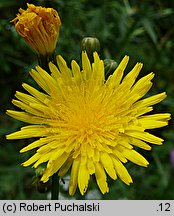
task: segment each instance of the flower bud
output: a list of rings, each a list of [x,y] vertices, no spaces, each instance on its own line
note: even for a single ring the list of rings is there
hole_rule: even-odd
[[[95,52],[99,53],[100,51],[100,43],[98,39],[93,37],[87,37],[83,38],[81,45],[81,49],[82,51],[86,51],[87,54],[90,59],[94,58],[93,57],[93,52],[97,51]]]
[[[41,193],[45,193],[49,191],[51,188],[51,183],[49,181],[45,183],[41,182],[43,181],[37,180],[36,185],[37,191]]]
[[[43,193],[45,193],[49,191],[51,187],[50,183],[49,181],[45,183],[44,183],[41,181],[40,180],[44,173],[46,169],[47,168],[43,165],[39,165],[35,170],[36,177],[35,175],[33,184],[35,185],[35,186],[38,192]]]
[[[43,165],[40,165],[35,169],[36,177],[41,178],[44,173],[46,169],[47,168]]]
[[[105,73],[106,78],[107,77],[112,74],[115,70],[117,68],[118,64],[115,60],[109,59],[105,59],[104,61]]]
[[[32,4],[27,4],[28,8],[26,10],[20,9],[19,8],[19,12],[16,17],[10,22],[14,22],[17,31],[23,38],[32,49],[38,54],[43,56],[52,54],[55,50],[58,38],[60,26],[61,26],[61,21],[57,11],[52,8],[47,8],[39,6],[36,6]]]

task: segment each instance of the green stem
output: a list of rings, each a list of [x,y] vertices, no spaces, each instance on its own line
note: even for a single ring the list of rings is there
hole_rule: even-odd
[[[49,66],[49,62],[54,62],[52,63],[56,64],[56,56],[55,52],[48,54],[44,56],[42,55],[37,55],[38,61],[39,66],[43,68],[43,69],[49,73],[50,73]]]
[[[56,55],[55,51],[52,53],[48,53],[45,55],[37,55],[38,59],[38,63],[40,67],[41,67],[50,74],[51,73],[49,69],[49,63],[50,61],[54,63],[55,65],[56,63]],[[52,175],[52,179],[51,194],[51,200],[58,200],[59,198],[59,178],[58,173],[56,173]]]
[[[51,195],[51,200],[58,200],[59,198],[59,178],[58,173],[54,173],[56,174],[53,174],[52,178],[52,182]]]

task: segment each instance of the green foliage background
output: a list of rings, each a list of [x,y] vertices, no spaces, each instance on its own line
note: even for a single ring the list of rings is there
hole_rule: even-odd
[[[23,123],[17,121],[5,115],[6,109],[14,109],[11,101],[14,96],[16,90],[21,90],[21,82],[32,82],[28,74],[29,70],[37,64],[36,56],[23,40],[16,32],[13,25],[10,21],[14,18],[17,12],[20,7],[25,8],[27,2],[39,5],[52,7],[59,11],[62,22],[57,52],[63,56],[69,63],[73,58],[80,62],[80,42],[84,36],[95,36],[101,41],[101,59],[109,58],[114,59],[118,62],[127,53],[130,57],[129,69],[138,61],[145,63],[140,77],[152,71],[156,74],[153,87],[150,94],[166,91],[168,95],[167,99],[155,107],[155,111],[170,112],[173,116],[174,110],[174,21],[174,1],[152,0],[141,1],[135,0],[102,0],[98,1],[88,0],[45,0],[32,1],[0,0],[0,45],[1,49],[0,54],[0,91],[1,95],[0,100],[0,199],[49,199],[49,192],[42,194],[38,192],[33,184],[34,169],[30,168],[24,168],[20,164],[28,158],[30,154],[20,154],[18,151],[32,140],[28,140],[6,141],[5,135],[19,129]],[[174,129],[173,120],[171,120],[169,126],[155,131],[156,135],[162,137],[165,141],[162,146],[153,146],[152,151],[148,152],[139,150],[148,160],[150,164],[148,168],[139,167],[131,163],[127,164],[128,169],[133,178],[134,183],[130,186],[127,186],[119,180],[115,182],[109,179],[110,191],[107,195],[101,195],[97,188],[94,180],[90,182],[88,193],[83,197],[77,192],[73,199],[174,199],[174,167],[172,167],[170,160],[170,154],[174,146]],[[61,199],[70,199],[67,191],[67,187],[61,180]]]

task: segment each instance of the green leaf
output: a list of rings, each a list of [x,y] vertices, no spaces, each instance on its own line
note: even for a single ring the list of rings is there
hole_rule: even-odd
[[[151,22],[147,19],[143,19],[142,22],[143,25],[145,29],[149,35],[154,44],[158,43],[157,42],[157,35],[154,29],[153,23]]]

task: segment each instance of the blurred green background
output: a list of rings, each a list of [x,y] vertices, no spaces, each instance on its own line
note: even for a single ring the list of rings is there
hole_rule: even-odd
[[[1,70],[0,75],[0,91],[1,95],[0,100],[0,199],[50,199],[50,193],[39,193],[33,183],[34,170],[31,167],[25,168],[19,165],[29,157],[30,153],[20,154],[19,151],[24,145],[29,144],[31,140],[6,141],[5,135],[19,129],[23,124],[5,115],[6,109],[14,109],[11,101],[14,96],[16,90],[21,90],[21,82],[32,82],[28,74],[29,70],[37,64],[36,56],[23,40],[16,32],[13,25],[10,21],[14,18],[20,7],[25,9],[27,2],[55,8],[59,12],[62,22],[57,52],[63,56],[69,63],[71,59],[80,60],[80,42],[84,36],[95,36],[101,41],[101,53],[100,55],[102,59],[109,58],[114,59],[118,62],[126,53],[131,57],[127,72],[137,61],[145,63],[143,69],[139,77],[140,77],[152,71],[156,74],[152,90],[150,91],[149,95],[166,91],[168,95],[167,99],[163,102],[155,106],[155,112],[167,112],[174,113],[174,5],[174,1],[168,0],[148,0],[144,1],[132,0],[102,0],[98,1],[88,0],[36,0],[31,1],[23,0],[18,1],[14,0],[0,0],[0,66]],[[83,197],[78,193],[72,199],[135,199],[139,200],[146,199],[174,199],[174,166],[171,161],[171,153],[174,148],[174,125],[172,119],[168,126],[154,131],[155,135],[162,137],[165,141],[162,146],[153,146],[152,151],[148,152],[141,150],[138,151],[146,157],[150,164],[148,168],[139,167],[131,163],[127,163],[127,167],[132,177],[134,182],[131,186],[127,186],[119,180],[115,181],[108,180],[110,188],[110,192],[106,195],[102,195],[97,188],[95,181],[91,180],[87,194]],[[61,199],[70,199],[67,189],[67,178],[60,182]]]

